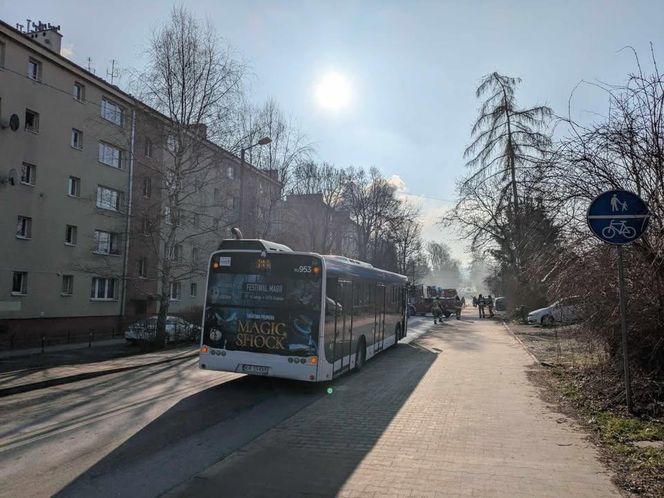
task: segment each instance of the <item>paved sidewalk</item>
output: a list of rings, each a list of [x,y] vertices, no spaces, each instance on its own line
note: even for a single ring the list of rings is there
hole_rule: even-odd
[[[134,354],[127,356],[99,361],[93,361],[86,363],[26,368],[17,368],[0,371],[0,397],[14,394],[77,381],[118,372],[140,368],[145,366],[170,362],[198,355],[198,349],[196,345],[189,345],[172,349],[143,354]]]
[[[322,398],[171,492],[172,496],[482,496],[528,497],[553,496],[620,496],[597,457],[596,450],[570,420],[552,410],[539,398],[537,389],[527,380],[526,372],[534,363],[516,340],[497,322],[466,319],[459,322],[452,320],[432,328],[432,332],[407,345],[399,345],[369,362],[361,373],[345,376],[333,384],[333,394]]]

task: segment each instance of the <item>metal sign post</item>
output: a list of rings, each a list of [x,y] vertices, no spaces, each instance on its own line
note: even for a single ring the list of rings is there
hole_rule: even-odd
[[[588,225],[596,237],[605,242],[617,246],[618,258],[619,302],[621,326],[621,337],[625,385],[626,404],[628,412],[632,411],[631,384],[628,357],[628,343],[626,317],[626,297],[624,267],[623,245],[631,243],[638,239],[646,230],[649,219],[649,214],[647,205],[638,195],[632,192],[623,190],[611,190],[601,194],[593,201],[588,209],[587,218]]]

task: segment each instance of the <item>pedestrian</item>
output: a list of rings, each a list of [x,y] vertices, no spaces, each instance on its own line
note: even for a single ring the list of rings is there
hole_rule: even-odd
[[[473,307],[477,307],[478,303],[477,302],[477,297],[473,296],[472,299],[472,303]]]
[[[460,299],[458,295],[456,295],[455,300],[455,308],[456,316],[457,320],[460,320],[461,312],[463,304],[461,299]]]
[[[438,322],[442,323],[442,319],[441,314],[442,314],[440,306],[438,299],[434,299],[432,304],[432,308],[431,310],[434,320],[434,325]]]
[[[493,299],[491,295],[488,295],[486,301],[489,313],[490,318],[492,318],[494,317],[493,308],[494,304]]]
[[[479,294],[478,298],[477,299],[477,304],[479,312],[479,318],[485,318],[485,306],[486,302],[485,299],[482,294]]]

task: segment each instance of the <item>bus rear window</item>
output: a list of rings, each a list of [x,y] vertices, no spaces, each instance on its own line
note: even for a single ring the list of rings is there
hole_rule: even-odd
[[[316,257],[278,253],[263,255],[259,253],[220,253],[213,256],[209,276],[203,342],[211,347],[285,355],[317,355],[322,293],[321,262]]]

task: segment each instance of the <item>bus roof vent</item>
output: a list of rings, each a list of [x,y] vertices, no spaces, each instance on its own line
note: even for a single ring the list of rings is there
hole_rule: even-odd
[[[355,264],[361,266],[369,268],[373,268],[373,265],[369,263],[349,258],[344,256],[332,255],[326,255],[323,257],[342,261],[351,264]]]
[[[286,245],[260,239],[225,239],[218,245],[218,250],[255,250],[273,252],[292,252],[292,250]]]

